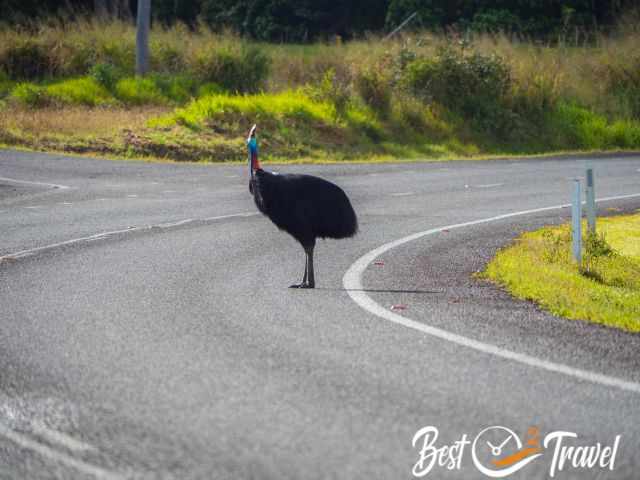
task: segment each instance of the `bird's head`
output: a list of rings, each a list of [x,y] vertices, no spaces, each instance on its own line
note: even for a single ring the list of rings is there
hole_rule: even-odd
[[[250,130],[247,140],[247,144],[249,152],[249,168],[250,178],[252,178],[255,171],[261,168],[258,158],[258,148],[256,134],[257,129],[257,125],[255,123]]]

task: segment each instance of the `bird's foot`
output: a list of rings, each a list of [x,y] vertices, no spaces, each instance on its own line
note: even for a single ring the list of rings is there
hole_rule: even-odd
[[[309,289],[313,288],[316,286],[313,284],[311,284],[307,282],[305,282],[298,284],[294,284],[289,287],[290,288]]]

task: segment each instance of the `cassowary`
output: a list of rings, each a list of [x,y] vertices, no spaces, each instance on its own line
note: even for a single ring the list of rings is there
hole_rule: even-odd
[[[315,288],[313,254],[317,238],[330,238],[339,239],[351,237],[356,234],[358,227],[357,218],[349,199],[343,190],[335,184],[314,176],[298,174],[280,174],[263,170],[259,164],[257,152],[256,125],[251,128],[248,139],[250,179],[249,190],[252,194],[257,208],[273,222],[277,227],[293,236],[303,246],[306,256],[306,260],[303,281],[299,284],[291,285],[291,288]]]

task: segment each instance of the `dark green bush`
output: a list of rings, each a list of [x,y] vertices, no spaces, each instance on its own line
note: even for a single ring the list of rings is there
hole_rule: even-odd
[[[506,105],[512,83],[510,69],[501,57],[494,55],[484,55],[476,52],[468,54],[460,50],[448,47],[440,49],[435,58],[419,58],[407,64],[400,83],[412,93],[428,102],[436,102],[474,122],[477,128],[501,135],[507,135],[512,123],[514,114]]]
[[[10,94],[10,93],[13,89],[15,85],[15,83],[7,78],[7,77],[3,75],[2,71],[0,69],[0,99],[4,98],[5,97]]]
[[[229,49],[213,51],[197,58],[192,67],[195,74],[201,82],[212,82],[231,92],[246,93],[257,92],[264,88],[270,69],[271,59],[259,48],[247,47],[238,52]]]
[[[469,27],[473,32],[494,33],[516,31],[521,31],[520,18],[508,10],[506,9],[493,9],[489,8],[475,13],[470,23]]]
[[[478,53],[466,54],[459,50],[451,48],[444,48],[439,50],[438,55],[432,59],[417,59],[407,65],[403,80],[413,93],[428,99],[437,101],[448,108],[465,113],[473,113],[477,102],[486,100],[499,101],[503,99],[510,89],[511,83],[511,74],[508,66],[501,57],[494,55],[485,55]]]
[[[24,41],[8,46],[0,55],[0,69],[4,70],[11,78],[18,80],[30,80],[54,74],[47,49],[44,45],[31,41]]]
[[[156,85],[160,90],[163,96],[176,103],[183,103],[194,97],[197,92],[197,82],[191,77],[187,75],[154,75],[153,78]]]
[[[97,83],[101,85],[109,91],[113,92],[118,81],[123,76],[121,71],[111,64],[107,63],[100,63],[93,66],[90,71],[90,76],[95,79]]]

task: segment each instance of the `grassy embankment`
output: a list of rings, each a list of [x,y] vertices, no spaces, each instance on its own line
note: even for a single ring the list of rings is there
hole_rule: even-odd
[[[583,265],[579,266],[571,258],[571,240],[568,226],[550,227],[522,235],[513,245],[500,251],[485,270],[485,276],[503,286],[516,297],[535,301],[554,314],[569,318],[586,320],[634,332],[640,332],[640,212],[633,215],[598,219],[599,235],[586,237]]]
[[[477,36],[470,43],[425,33],[387,42],[375,37],[343,44],[285,45],[255,44],[230,35],[218,35],[205,30],[194,32],[179,27],[151,32],[152,74],[144,79],[134,77],[134,28],[122,23],[40,26],[37,32],[0,27],[0,144],[41,149],[188,160],[229,161],[244,158],[243,138],[249,125],[259,122],[263,157],[279,160],[330,160],[469,157],[585,150],[640,149],[640,29],[630,20],[609,37],[599,37],[596,45],[545,45],[510,40],[503,36]]]

